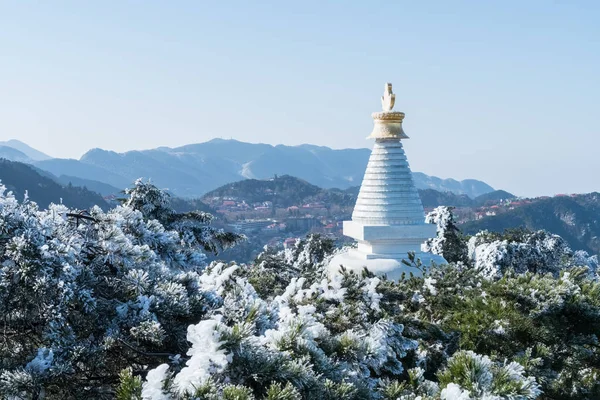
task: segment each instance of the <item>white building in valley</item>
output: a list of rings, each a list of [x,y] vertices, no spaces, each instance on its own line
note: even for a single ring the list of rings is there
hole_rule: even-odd
[[[344,221],[343,232],[358,241],[358,247],[333,258],[330,264],[330,272],[336,272],[341,264],[348,269],[359,270],[365,267],[377,274],[385,274],[392,279],[398,279],[403,272],[421,273],[416,268],[407,266],[402,263],[403,259],[408,260],[408,252],[414,252],[416,257],[425,265],[447,263],[442,257],[429,253],[421,252],[421,244],[427,239],[436,236],[436,225],[426,224],[424,212],[401,141],[408,138],[401,127],[405,114],[398,111],[392,111],[396,97],[392,92],[392,85],[388,83],[385,88],[382,104],[383,111],[373,113],[374,129],[369,137],[376,140],[365,173],[351,221]]]

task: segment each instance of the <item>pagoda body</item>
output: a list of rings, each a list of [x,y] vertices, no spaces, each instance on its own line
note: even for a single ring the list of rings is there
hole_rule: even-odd
[[[376,140],[371,154],[353,213],[351,221],[344,221],[343,234],[358,240],[358,247],[333,258],[330,264],[330,270],[338,270],[340,265],[353,270],[361,269],[365,267],[375,273],[385,274],[392,279],[398,279],[403,272],[421,274],[417,268],[406,266],[401,260],[408,260],[408,253],[412,252],[425,265],[447,263],[442,257],[421,251],[421,245],[426,239],[436,236],[436,225],[426,224],[424,212],[401,141],[408,138],[401,127],[405,113],[392,110],[395,100],[391,84],[387,83],[382,100],[383,111],[373,113],[374,129],[369,137]]]

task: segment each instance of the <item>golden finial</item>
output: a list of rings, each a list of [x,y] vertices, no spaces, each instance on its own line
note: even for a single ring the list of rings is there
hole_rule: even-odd
[[[373,113],[372,116],[374,120],[374,127],[369,138],[380,139],[405,139],[409,137],[403,132],[402,124],[405,114],[399,111],[392,111],[395,101],[395,95],[392,91],[392,83],[385,83],[384,94],[381,98],[381,100],[383,111]]]
[[[390,83],[386,83],[384,89],[384,94],[381,99],[382,107],[383,111],[390,111],[393,109],[395,101],[395,94],[393,94],[392,89],[392,84]]]

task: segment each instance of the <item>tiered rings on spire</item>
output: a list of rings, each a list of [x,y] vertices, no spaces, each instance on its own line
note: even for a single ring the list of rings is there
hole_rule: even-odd
[[[424,210],[418,193],[415,187],[410,168],[402,144],[399,139],[377,139],[369,160],[352,217],[353,221],[369,225],[412,225],[424,223]]]

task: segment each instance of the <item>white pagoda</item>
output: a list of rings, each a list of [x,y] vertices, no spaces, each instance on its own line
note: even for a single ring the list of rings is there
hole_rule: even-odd
[[[391,279],[399,279],[402,272],[420,274],[418,269],[404,265],[401,260],[408,260],[408,253],[413,252],[423,265],[440,264],[447,262],[440,256],[421,251],[421,245],[426,239],[436,236],[436,225],[425,223],[424,212],[401,141],[408,138],[401,125],[406,114],[398,111],[392,111],[395,100],[391,84],[387,82],[382,100],[383,111],[373,113],[374,129],[369,137],[376,140],[370,156],[351,221],[344,221],[343,234],[358,240],[358,247],[334,257],[329,266],[331,272],[335,273],[341,265],[352,270],[360,270],[364,267],[377,274],[385,274]]]

